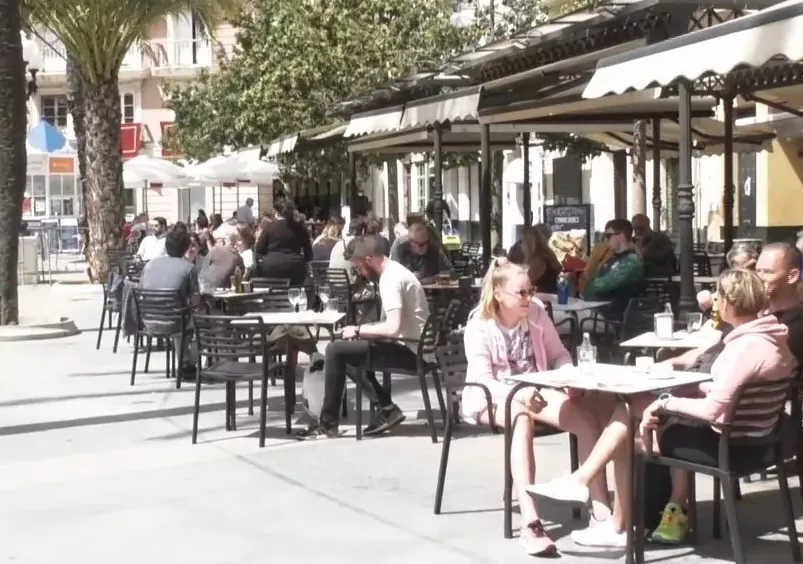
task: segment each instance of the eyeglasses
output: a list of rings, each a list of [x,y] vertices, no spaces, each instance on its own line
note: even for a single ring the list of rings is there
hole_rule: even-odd
[[[530,299],[536,294],[535,288],[529,288],[527,289],[523,289],[516,292],[504,292],[509,295],[517,297],[521,299],[525,298]]]
[[[607,241],[608,240],[619,233],[613,232],[606,232],[604,233],[604,237]]]

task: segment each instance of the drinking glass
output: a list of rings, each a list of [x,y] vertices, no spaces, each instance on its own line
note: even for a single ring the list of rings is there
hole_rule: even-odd
[[[703,322],[703,317],[702,313],[698,312],[691,312],[687,314],[687,333],[693,333],[700,330],[702,326]]]
[[[298,288],[290,288],[288,291],[288,299],[294,311],[296,311],[300,302],[302,297],[301,292],[302,290]]]
[[[318,290],[318,295],[320,299],[323,306],[323,311],[328,311],[327,305],[330,299],[330,290],[328,286],[321,286]]]

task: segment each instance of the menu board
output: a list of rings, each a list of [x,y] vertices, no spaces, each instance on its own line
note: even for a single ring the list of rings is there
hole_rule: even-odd
[[[544,214],[545,222],[552,234],[549,242],[550,246],[557,256],[558,260],[562,261],[567,256],[584,258],[590,250],[591,210],[590,204],[580,204],[576,205],[552,205],[544,207]]]

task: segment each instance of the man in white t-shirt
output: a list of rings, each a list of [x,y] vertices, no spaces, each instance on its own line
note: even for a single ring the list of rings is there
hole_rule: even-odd
[[[161,217],[156,217],[148,223],[151,233],[142,240],[136,254],[145,262],[152,260],[159,257],[166,256],[165,243],[165,236],[167,232],[167,223],[165,218]]]
[[[238,222],[250,225],[254,224],[255,220],[252,208],[254,204],[254,200],[251,198],[247,198],[244,205],[240,206],[235,212],[235,216]]]
[[[319,421],[296,436],[302,440],[335,437],[339,435],[338,427],[340,407],[346,384],[347,367],[364,367],[371,371],[415,370],[417,365],[417,342],[421,337],[429,312],[428,302],[422,287],[415,275],[403,266],[385,257],[385,242],[379,235],[367,235],[353,239],[347,248],[346,257],[360,274],[368,280],[377,280],[383,311],[383,320],[376,323],[344,327],[342,338],[329,344],[325,352],[325,392]],[[367,436],[381,434],[400,424],[405,418],[400,408],[394,404],[389,394],[378,382],[374,375],[364,373],[364,391],[376,407],[373,420],[363,432]]]

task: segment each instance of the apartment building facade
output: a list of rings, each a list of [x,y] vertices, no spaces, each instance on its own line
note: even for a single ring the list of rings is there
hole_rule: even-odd
[[[163,17],[152,24],[146,46],[132,46],[123,62],[119,81],[122,117],[120,126],[122,155],[126,159],[140,154],[173,159],[179,156],[162,146],[162,139],[174,123],[173,112],[166,108],[165,85],[171,82],[192,80],[201,68],[213,71],[231,54],[235,39],[235,30],[226,24],[217,30],[215,44],[199,33],[190,16]],[[43,67],[37,75],[38,92],[28,102],[29,128],[36,126],[42,120],[59,129],[68,141],[63,150],[50,154],[38,151],[29,146],[28,157],[28,177],[24,218],[29,220],[57,218],[68,223],[79,214],[78,184],[73,125],[67,102],[66,61],[64,45],[52,34],[44,30],[36,40],[43,57]],[[143,189],[127,187],[125,194],[127,216],[143,210]],[[144,196],[154,196],[158,209],[158,192]],[[175,215],[173,200],[167,205]],[[156,209],[151,212],[158,215],[161,210]]]

